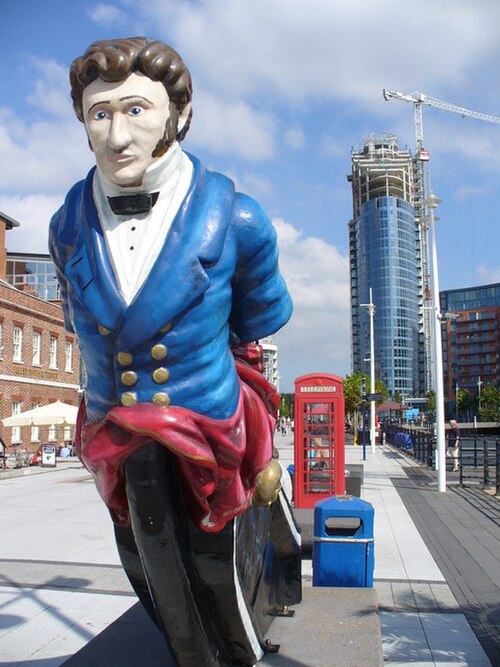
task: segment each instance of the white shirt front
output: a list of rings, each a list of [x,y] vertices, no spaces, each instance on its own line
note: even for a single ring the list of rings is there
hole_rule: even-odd
[[[141,186],[122,188],[108,180],[97,166],[93,182],[93,193],[110,260],[118,285],[127,304],[130,304],[149,274],[164,244],[174,218],[189,188],[193,171],[192,163],[176,141],[169,149],[166,154],[153,163],[146,171]],[[159,192],[158,200],[149,213],[137,215],[114,215],[107,198],[122,195],[135,194],[140,192]]]

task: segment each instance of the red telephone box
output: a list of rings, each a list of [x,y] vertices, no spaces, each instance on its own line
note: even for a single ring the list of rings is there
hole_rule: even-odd
[[[295,508],[313,508],[317,501],[335,495],[345,495],[345,414],[342,378],[331,374],[308,374],[295,379],[294,446],[294,490]]]

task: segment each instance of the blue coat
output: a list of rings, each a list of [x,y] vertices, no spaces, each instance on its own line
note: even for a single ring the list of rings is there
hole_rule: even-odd
[[[149,402],[161,405],[177,405],[217,419],[226,419],[234,413],[238,399],[238,380],[230,347],[230,333],[246,343],[274,333],[286,323],[292,312],[291,300],[279,270],[275,231],[259,205],[249,197],[235,192],[233,183],[222,175],[205,169],[191,156],[194,166],[192,182],[151,272],[132,302],[127,306],[120,292],[109,260],[92,193],[93,170],[70,190],[63,206],[51,219],[49,243],[61,289],[66,328],[75,332],[86,371],[85,388],[88,420],[101,419],[113,406]]]

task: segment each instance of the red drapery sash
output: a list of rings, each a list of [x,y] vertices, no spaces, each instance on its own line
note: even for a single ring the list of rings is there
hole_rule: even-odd
[[[99,492],[117,525],[128,525],[130,521],[123,469],[123,463],[130,454],[151,441],[155,441],[169,449],[177,458],[184,489],[185,499],[193,519],[207,532],[219,532],[228,521],[247,509],[251,502],[257,476],[269,463],[272,457],[274,420],[273,415],[279,404],[279,397],[276,391],[256,369],[237,359],[236,365],[240,381],[240,394],[237,409],[229,419],[219,420],[210,418],[178,406],[162,407],[144,403],[129,407],[113,407],[104,419],[84,424],[85,410],[84,402],[80,407],[77,425],[76,446],[80,458],[94,478]]]

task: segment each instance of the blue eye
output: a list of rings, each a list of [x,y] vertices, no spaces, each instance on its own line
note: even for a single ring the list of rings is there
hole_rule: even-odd
[[[143,109],[142,108],[138,106],[133,106],[129,111],[130,114],[136,116],[142,113]]]
[[[94,116],[94,119],[97,120],[102,120],[106,118],[107,117],[107,113],[106,112],[101,110],[102,111],[97,111]]]

